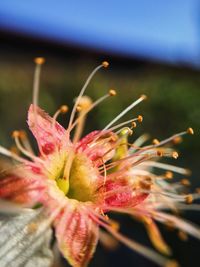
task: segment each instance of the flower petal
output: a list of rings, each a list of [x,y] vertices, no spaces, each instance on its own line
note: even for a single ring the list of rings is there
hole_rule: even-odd
[[[53,123],[53,118],[52,118],[46,113],[38,107],[36,107],[36,113],[37,115],[35,119],[34,108],[34,107],[35,106],[31,105],[28,112],[28,124],[30,128],[38,143],[38,145],[40,149],[44,154],[48,155],[54,152],[56,148],[60,146],[62,138],[65,133],[65,129],[58,123],[57,122]]]
[[[71,200],[70,199],[69,204],[62,214],[60,218],[57,219],[56,224],[56,235],[58,243],[60,250],[64,256],[69,262],[73,267],[82,267],[87,266],[95,250],[97,244],[98,238],[98,225],[91,220],[88,215],[84,206],[75,201]]]
[[[148,196],[148,194],[135,191],[131,188],[131,185],[127,183],[127,180],[123,179],[118,179],[120,180],[112,181],[107,181],[104,188],[101,188],[106,191],[104,200],[105,202],[105,207],[133,207],[138,205],[144,201]]]
[[[105,162],[112,158],[114,154],[113,148],[114,140],[111,138],[114,137],[114,133],[110,132],[106,132],[103,135],[101,131],[94,131],[82,138],[77,144],[76,148],[78,152],[83,152],[93,161],[94,165],[98,167],[98,166],[102,165],[102,162]]]
[[[39,202],[40,202],[41,195],[43,194],[45,187],[45,186],[40,176],[37,180],[37,178],[34,173],[29,172],[24,170],[23,171],[16,169],[15,175],[14,172],[1,174],[0,181],[0,198],[3,199],[8,200],[12,202],[23,204],[30,207],[33,206]]]

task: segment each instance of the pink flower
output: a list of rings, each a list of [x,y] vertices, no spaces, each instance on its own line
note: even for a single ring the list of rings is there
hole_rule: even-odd
[[[199,195],[178,195],[180,184],[175,187],[172,183],[168,183],[166,179],[172,176],[171,171],[186,174],[186,170],[181,168],[156,162],[158,157],[164,156],[177,158],[178,154],[171,149],[163,145],[186,133],[194,134],[191,127],[185,132],[175,135],[161,142],[155,139],[153,145],[141,146],[147,140],[145,135],[141,137],[132,144],[128,144],[128,136],[132,134],[132,128],[136,127],[136,121],[142,122],[142,116],[126,122],[113,126],[126,112],[145,99],[144,94],[121,113],[101,131],[94,131],[80,139],[84,125],[86,116],[89,111],[106,98],[117,93],[111,89],[108,94],[93,103],[89,97],[83,96],[86,87],[95,72],[102,67],[107,67],[108,63],[104,62],[92,72],[76,100],[69,122],[68,128],[64,129],[56,120],[59,114],[68,112],[67,106],[62,106],[52,118],[37,106],[37,101],[40,67],[43,62],[41,58],[36,60],[36,68],[34,88],[34,100],[28,111],[28,125],[37,141],[39,152],[39,157],[34,154],[24,132],[15,131],[13,135],[18,149],[27,157],[23,158],[0,146],[0,153],[10,157],[19,162],[15,167],[4,174],[0,181],[0,198],[23,204],[28,207],[33,207],[39,203],[44,206],[50,223],[54,226],[57,240],[60,251],[73,267],[87,266],[95,251],[98,240],[100,239],[109,246],[110,234],[131,248],[161,265],[176,266],[176,262],[168,259],[152,250],[147,248],[124,236],[118,231],[118,224],[109,217],[111,212],[127,213],[144,223],[153,245],[163,254],[170,255],[171,251],[163,239],[156,225],[155,221],[173,225],[183,231],[200,238],[200,232],[198,228],[191,225],[187,222],[169,213],[162,212],[161,209],[187,209],[185,202],[190,202]],[[152,172],[152,166],[168,170],[167,175],[157,176]],[[131,122],[131,128],[123,126]],[[71,136],[74,129],[73,139]],[[107,230],[107,234],[102,229]]]

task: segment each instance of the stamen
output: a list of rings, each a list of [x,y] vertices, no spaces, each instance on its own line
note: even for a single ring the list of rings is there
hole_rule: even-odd
[[[184,175],[189,175],[190,173],[190,171],[186,169],[179,167],[168,164],[157,162],[152,161],[148,161],[146,162],[145,162],[141,165],[147,166],[154,167],[158,168],[163,169],[174,172]]]
[[[152,143],[155,145],[159,145],[160,143],[158,139],[153,139]]]
[[[193,129],[191,127],[187,129],[187,133],[193,135],[194,133]]]
[[[179,137],[175,137],[172,141],[174,145],[178,144],[182,142],[182,137],[178,136]]]
[[[113,126],[113,127],[108,129],[109,131],[113,131],[117,129],[118,128],[120,128],[127,124],[131,123],[133,128],[135,128],[137,126],[135,122],[136,121],[138,121],[138,118],[133,118],[135,119],[131,119],[124,122],[120,123],[115,126]]]
[[[23,145],[26,149],[28,151],[33,154],[34,154],[34,152],[28,139],[27,135],[25,131],[21,130],[20,133],[20,135],[21,141]]]
[[[109,62],[105,61],[103,61],[102,64],[103,67],[106,68],[109,66]]]
[[[192,128],[188,128],[187,130],[176,134],[162,141],[158,144],[156,144],[152,146],[148,146],[145,148],[158,147],[156,146],[161,146],[171,141],[175,140],[175,139],[180,137],[186,134],[192,134],[194,133]]]
[[[107,94],[103,96],[98,99],[93,103],[92,102],[91,106],[80,115],[79,116],[72,125],[70,129],[68,129],[68,131],[72,131],[72,130],[83,117],[85,116],[93,109],[98,105],[101,103],[110,96],[114,96],[116,95],[116,91],[112,89],[107,93]]]
[[[177,152],[175,151],[173,152],[172,153],[172,157],[175,159],[177,159],[179,156]]]
[[[132,146],[129,151],[130,153],[134,153],[136,150],[140,148],[141,150],[141,145],[146,142],[149,138],[149,135],[145,134],[141,135],[140,137],[135,140],[135,141],[132,145]]]
[[[82,96],[79,101],[79,103],[77,107],[77,110],[79,107],[79,113],[78,117],[79,119],[78,124],[75,131],[73,139],[73,143],[75,144],[80,138],[84,127],[86,116],[83,116],[81,115],[85,113],[86,110],[87,112],[90,107],[91,107],[92,103],[92,99],[86,96]]]
[[[106,166],[102,158],[103,169],[104,171],[104,176],[103,185],[104,187],[107,179],[107,171]]]
[[[112,96],[116,96],[117,93],[116,92],[114,89],[110,89],[109,91],[109,95]]]
[[[139,115],[138,117],[138,121],[141,123],[143,120],[143,116]]]
[[[67,105],[62,105],[55,113],[53,116],[52,128],[54,131],[57,119],[60,114],[64,114],[68,112],[69,109]]]
[[[142,95],[142,96],[130,105],[123,111],[110,122],[102,131],[104,131],[108,129],[116,122],[121,118],[129,111],[134,107],[141,102],[146,99],[146,95]]]
[[[24,148],[22,146],[20,142],[20,131],[14,131],[12,135],[12,136],[14,139],[17,147],[24,155],[28,157],[34,161],[38,161],[42,163],[44,162],[40,159],[40,158],[33,155],[32,153],[28,151]]]
[[[38,105],[39,86],[40,79],[41,67],[45,62],[45,59],[42,57],[38,57],[34,59],[35,64],[36,64],[34,76],[33,83],[33,103],[34,113],[35,121],[37,120],[37,116],[36,112],[37,114],[36,108]]]
[[[173,177],[173,173],[170,171],[166,171],[165,176],[166,179],[170,179],[170,181]]]
[[[133,132],[129,127],[124,127],[126,128],[121,129],[115,133],[117,134],[121,134],[123,136],[130,136],[134,133]]]
[[[133,121],[131,124],[131,128],[136,128],[137,126],[136,122]]]
[[[19,156],[12,152],[1,146],[0,147],[0,154],[4,155],[5,156],[9,157],[15,160],[23,163],[27,163],[28,161]]]
[[[73,122],[77,108],[78,105],[80,100],[84,93],[88,85],[92,78],[98,70],[102,68],[102,67],[106,68],[110,65],[109,64],[107,61],[103,61],[101,65],[97,66],[92,72],[87,79],[81,90],[79,94],[72,110],[68,127],[68,129],[71,129],[71,126]]]

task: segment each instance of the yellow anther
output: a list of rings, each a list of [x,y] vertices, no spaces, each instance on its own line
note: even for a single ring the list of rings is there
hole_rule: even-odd
[[[141,123],[143,120],[143,116],[139,115],[138,117],[138,121]]]
[[[144,94],[143,94],[139,97],[142,98],[144,100],[148,99],[146,98],[148,97]]]
[[[135,123],[134,120],[131,124],[132,127],[135,128],[137,127],[136,121]]]
[[[20,131],[15,130],[15,131],[12,132],[12,136],[13,138],[20,137]]]
[[[175,150],[173,153],[172,151],[172,156],[175,160],[176,159],[180,156],[179,155]]]
[[[109,62],[105,61],[103,61],[102,64],[103,67],[106,68],[109,66]]]
[[[166,179],[172,179],[173,177],[173,173],[170,171],[166,171],[165,176]]]
[[[160,143],[158,139],[153,139],[152,143],[155,145],[159,145]]]
[[[109,91],[109,95],[112,96],[116,96],[117,94],[117,93],[114,89],[110,89]]]
[[[60,112],[63,114],[67,113],[69,109],[67,105],[62,105],[60,108]]]
[[[92,103],[92,99],[89,97],[85,95],[81,97],[77,106],[77,109],[78,111],[82,110],[86,110],[91,107]]]
[[[194,133],[193,129],[191,127],[187,129],[187,133],[193,135]]]
[[[45,63],[45,58],[43,57],[36,57],[34,60],[35,63],[39,65],[41,65]]]
[[[190,194],[186,196],[185,199],[185,200],[187,204],[191,204],[193,201],[193,196]]]
[[[186,233],[182,231],[179,231],[178,233],[178,237],[183,241],[187,241],[188,239],[188,237]]]
[[[180,181],[182,185],[186,186],[190,186],[191,184],[189,180],[185,178]]]

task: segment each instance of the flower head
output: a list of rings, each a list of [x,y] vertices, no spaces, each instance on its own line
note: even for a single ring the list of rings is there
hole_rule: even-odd
[[[39,154],[35,156],[25,133],[21,131],[13,131],[13,137],[20,152],[24,154],[24,158],[0,146],[0,153],[13,158],[17,163],[13,169],[6,171],[0,180],[0,198],[34,208],[39,203],[44,205],[50,224],[54,226],[59,249],[72,266],[87,266],[95,250],[99,239],[107,243],[111,235],[131,248],[162,266],[176,266],[176,263],[130,239],[120,234],[118,224],[110,218],[110,212],[116,212],[129,214],[144,224],[155,248],[165,255],[170,255],[171,251],[161,235],[155,221],[173,225],[183,231],[200,238],[200,232],[198,228],[193,226],[176,216],[161,210],[172,210],[188,208],[185,203],[191,203],[194,198],[198,197],[198,194],[188,195],[179,195],[179,190],[182,186],[188,184],[186,180],[179,184],[170,183],[166,181],[172,178],[173,172],[187,175],[187,170],[158,162],[157,159],[163,156],[177,158],[178,154],[170,148],[164,145],[187,133],[193,135],[193,129],[189,129],[160,142],[156,139],[149,145],[143,145],[147,140],[146,134],[142,136],[133,143],[129,143],[128,138],[132,134],[137,122],[141,123],[143,119],[141,115],[131,120],[115,125],[123,116],[135,106],[146,99],[146,95],[141,96],[117,116],[102,130],[96,130],[81,138],[82,133],[87,113],[107,98],[116,95],[116,91],[112,89],[104,96],[94,102],[89,97],[84,95],[85,90],[93,75],[102,67],[106,68],[109,64],[104,62],[94,70],[88,78],[75,102],[69,121],[67,129],[63,128],[57,121],[58,115],[68,113],[68,106],[62,105],[52,118],[38,106],[39,79],[41,66],[45,61],[41,58],[35,60],[36,64],[33,97],[33,103],[28,110],[28,125],[37,141]],[[153,167],[167,170],[166,174],[158,176],[151,171]],[[107,230],[107,234],[102,229]]]

